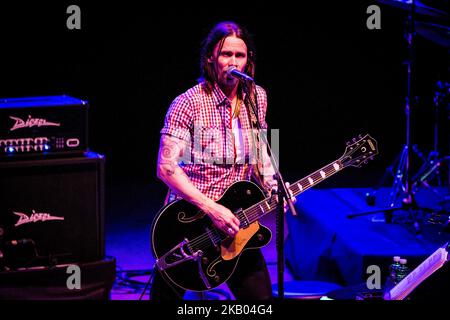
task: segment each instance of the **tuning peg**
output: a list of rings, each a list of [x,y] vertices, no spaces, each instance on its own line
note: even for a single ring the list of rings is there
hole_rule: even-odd
[[[346,144],[348,146],[352,143],[349,141],[347,141]]]
[[[358,140],[355,138],[353,138],[352,141],[355,142]]]
[[[359,139],[362,139],[362,135],[360,133],[358,136]]]

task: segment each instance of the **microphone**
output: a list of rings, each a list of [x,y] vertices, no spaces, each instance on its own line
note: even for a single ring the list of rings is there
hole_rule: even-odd
[[[253,78],[237,70],[237,68],[233,66],[232,66],[226,70],[228,75],[238,79],[240,79],[254,82]]]

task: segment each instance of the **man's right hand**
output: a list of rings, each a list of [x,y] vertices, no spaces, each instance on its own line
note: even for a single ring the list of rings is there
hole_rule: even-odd
[[[226,234],[233,237],[236,235],[239,230],[240,221],[230,210],[223,206],[213,201],[206,212],[213,222],[215,226],[221,230]]]

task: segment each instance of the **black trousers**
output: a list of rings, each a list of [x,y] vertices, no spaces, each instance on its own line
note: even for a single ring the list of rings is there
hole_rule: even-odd
[[[272,290],[270,276],[263,256],[260,249],[250,249],[243,252],[240,257],[236,268],[233,274],[226,283],[237,300],[272,300]],[[181,300],[185,294],[184,290],[173,284],[168,284],[157,270],[150,291],[150,299],[160,301],[177,300]]]

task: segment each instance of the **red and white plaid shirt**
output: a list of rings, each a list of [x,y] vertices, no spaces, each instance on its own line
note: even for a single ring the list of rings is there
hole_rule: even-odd
[[[206,90],[204,83],[200,83],[177,97],[172,103],[165,117],[164,126],[160,132],[186,141],[187,145],[184,155],[180,165],[195,186],[204,194],[213,200],[217,200],[232,183],[241,180],[250,180],[252,172],[252,164],[256,164],[256,159],[253,140],[251,133],[251,124],[247,106],[242,102],[240,109],[239,118],[243,143],[244,159],[241,164],[236,162],[236,153],[231,125],[231,103],[216,83],[211,93]],[[265,118],[267,107],[267,97],[264,88],[256,86],[257,98],[258,116],[262,129],[267,129]],[[174,199],[173,193],[169,201]]]

